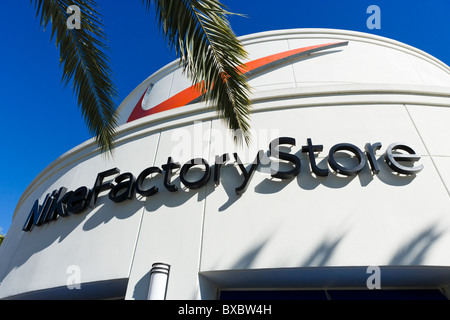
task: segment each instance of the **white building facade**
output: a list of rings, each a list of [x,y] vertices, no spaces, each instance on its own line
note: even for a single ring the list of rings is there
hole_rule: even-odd
[[[412,297],[449,298],[450,280],[450,131],[450,68],[437,59],[413,47],[382,37],[351,31],[320,29],[295,29],[258,33],[241,38],[249,54],[244,70],[252,87],[252,142],[249,148],[235,144],[233,136],[211,106],[201,102],[176,62],[167,65],[148,78],[127,97],[118,109],[120,120],[116,150],[112,158],[98,153],[95,141],[89,140],[59,157],[33,180],[18,203],[12,224],[0,250],[0,299],[108,298],[155,299],[287,298],[350,298],[354,295]]]

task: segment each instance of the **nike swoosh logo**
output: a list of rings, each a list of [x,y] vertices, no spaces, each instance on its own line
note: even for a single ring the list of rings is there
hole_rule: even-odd
[[[249,79],[260,73],[273,69],[295,59],[307,56],[315,52],[347,45],[348,41],[344,42],[340,42],[324,44],[312,46],[290,50],[276,54],[271,55],[248,62],[238,67],[238,70],[242,73]],[[201,88],[201,83],[192,86],[178,93],[166,100],[150,109],[146,110],[142,109],[142,103],[147,92],[152,89],[153,84],[149,85],[131,113],[127,121],[127,123],[149,115],[181,107],[198,102],[202,100],[202,92],[197,88]]]

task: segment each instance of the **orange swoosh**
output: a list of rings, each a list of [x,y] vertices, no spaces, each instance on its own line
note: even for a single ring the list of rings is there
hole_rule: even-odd
[[[300,56],[305,56],[315,52],[340,46],[347,45],[349,42],[338,42],[334,43],[324,44],[295,49],[271,55],[251,61],[237,67],[240,72],[247,76],[247,78],[251,77],[255,72],[273,68],[280,64]],[[142,102],[146,93],[150,86],[147,88],[130,115],[127,121],[128,122],[150,115],[184,106],[191,103],[197,102],[202,95],[201,88],[203,81],[190,87],[180,92],[149,110],[144,110],[142,107]]]

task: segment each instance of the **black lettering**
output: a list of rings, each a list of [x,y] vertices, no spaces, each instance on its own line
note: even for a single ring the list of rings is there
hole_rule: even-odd
[[[47,194],[41,206],[39,203],[39,199],[35,201],[21,230],[28,232],[32,230],[33,226],[40,226],[62,217],[67,217],[71,213],[78,214],[84,211],[89,205],[94,206],[101,192],[109,190],[109,199],[114,202],[119,203],[132,198],[135,191],[141,195],[148,197],[160,192],[156,186],[144,187],[144,181],[152,174],[162,174],[162,170],[157,167],[149,167],[141,172],[136,181],[132,173],[128,172],[118,175],[120,170],[115,168],[99,173],[91,190],[84,186],[70,192],[64,187]],[[368,160],[372,174],[378,174],[380,170],[376,157],[376,151],[380,150],[383,145],[379,142],[372,144],[367,142],[364,153],[355,145],[347,143],[336,144],[330,150],[328,156],[328,164],[337,173],[348,176],[355,176],[362,170]],[[162,165],[164,172],[164,187],[172,193],[179,189],[171,182],[173,170],[181,167],[180,173],[180,179],[184,186],[191,189],[197,189],[207,184],[211,175],[211,168],[206,160],[202,158],[191,159],[182,166],[178,163],[173,161],[172,157],[168,157],[166,164]],[[418,173],[423,169],[423,165],[413,165],[421,158],[411,147],[401,143],[393,143],[386,150],[384,158],[388,166],[395,172],[408,175]],[[292,165],[292,169],[286,171],[274,170],[270,173],[272,177],[282,179],[291,179],[299,175],[301,167],[301,161],[296,155],[278,150],[280,145],[296,146],[296,140],[291,137],[281,137],[270,142],[268,155],[287,162]],[[246,191],[254,174],[257,170],[264,155],[263,151],[259,150],[254,161],[246,168],[237,153],[232,153],[244,180],[240,186],[235,188],[236,195],[241,195]],[[308,154],[311,170],[316,176],[326,176],[330,173],[328,168],[318,168],[314,154],[323,151],[323,145],[314,145],[309,137],[306,145],[301,147],[301,151]],[[216,186],[220,184],[221,167],[231,160],[231,154],[226,153],[215,157],[214,170],[214,182]],[[342,165],[336,161],[335,154],[340,151],[349,153],[357,159],[357,164],[352,167]],[[187,177],[190,169],[197,165],[204,166],[204,171],[201,177],[194,181],[189,181]],[[116,175],[115,179],[111,178],[105,182],[105,178]]]
[[[164,185],[168,191],[173,192],[177,191],[178,189],[176,186],[171,184],[171,180],[172,170],[175,169],[180,168],[180,164],[172,161],[172,157],[168,157],[167,164],[161,166],[165,172],[164,183]]]
[[[277,158],[291,162],[295,166],[291,170],[284,172],[278,171],[278,170],[271,174],[272,177],[280,179],[291,179],[295,177],[300,173],[301,165],[300,159],[294,155],[284,152],[280,152],[277,147],[285,144],[296,146],[296,142],[294,138],[288,137],[281,137],[274,140],[269,144],[269,156],[277,157]]]
[[[353,176],[358,174],[362,169],[365,165],[365,159],[364,155],[360,149],[352,144],[346,143],[342,143],[334,146],[330,149],[328,161],[332,169],[338,173],[348,176]],[[358,164],[352,168],[348,168],[341,165],[334,159],[334,154],[339,151],[348,151],[352,153],[356,156],[358,160]]]
[[[124,173],[115,178],[114,182],[117,183],[111,189],[109,193],[109,199],[115,203],[119,203],[132,198],[134,192],[134,188],[135,182],[134,177],[130,172]]]
[[[51,200],[51,194],[47,194],[41,206],[40,204],[39,207],[38,216],[34,218],[38,220],[34,222],[34,225],[39,226],[45,223],[45,219],[44,212],[48,206],[48,204]]]
[[[70,198],[73,193],[73,191],[66,192],[63,196],[57,203],[54,210],[55,212],[53,213],[59,217],[67,217],[69,214],[68,207],[67,209],[67,204]]]
[[[379,142],[376,142],[376,143],[372,145],[373,144],[367,143],[365,146],[365,151],[368,158],[370,167],[372,171],[374,174],[378,174],[380,170],[379,167],[378,163],[377,163],[375,155],[375,151],[380,149],[382,146],[383,145]]]
[[[181,169],[180,175],[180,179],[183,184],[190,189],[197,189],[201,187],[207,183],[209,181],[211,172],[210,167],[208,163],[205,159],[201,158],[195,158],[197,159],[192,159],[188,162],[183,165]],[[187,173],[190,168],[199,164],[203,164],[205,167],[205,171],[203,175],[199,180],[192,182],[188,181],[186,178]]]
[[[225,164],[226,162],[230,160],[230,155],[227,153],[221,156],[217,156],[215,157],[214,174],[214,182],[217,187],[220,183],[220,170],[221,166]]]
[[[255,159],[251,165],[249,170],[248,172],[240,159],[237,154],[238,153],[233,153],[233,154],[244,177],[244,181],[243,182],[240,186],[235,189],[235,191],[237,195],[241,195],[245,192],[252,177],[257,168],[260,163],[260,160],[264,154],[263,150],[259,150]]]
[[[309,137],[307,140],[307,144],[306,146],[302,146],[302,153],[308,153],[308,155],[310,162],[311,171],[317,176],[328,176],[329,171],[328,168],[321,168],[317,166],[315,158],[315,152],[319,152],[323,151],[323,145],[314,145],[313,146],[312,141]]]
[[[393,170],[399,173],[408,175],[418,173],[423,169],[423,165],[415,166],[408,167],[408,166],[401,165],[398,161],[406,162],[410,162],[412,163],[416,161],[420,160],[421,157],[410,147],[405,144],[399,143],[392,143],[387,149],[385,153],[385,160],[389,167]],[[395,153],[393,152],[397,150],[402,150],[407,152],[409,154],[403,154]]]
[[[57,207],[61,205],[61,203],[60,203],[62,198],[66,193],[67,192],[67,188],[63,187],[61,187],[54,198],[54,200],[48,212],[46,220],[48,221],[52,221],[57,219],[59,215],[58,212]]]
[[[42,205],[39,205],[39,200],[36,200],[22,229],[22,230],[27,232],[32,230],[33,225],[39,226],[50,221],[54,220],[58,217],[58,213],[57,209],[63,204],[61,204],[64,199],[64,196],[62,199],[58,199],[65,194],[67,189],[63,187],[57,192],[53,191],[51,195],[47,194],[45,199]]]
[[[39,220],[37,225],[41,225],[46,223],[47,214],[51,206],[54,199],[53,197],[55,196],[56,192],[56,190],[51,193],[53,194],[47,194],[46,198],[44,202],[41,207],[39,217],[40,215]]]
[[[58,204],[59,200],[67,191],[67,189],[63,187],[62,187],[57,191],[55,190],[52,194],[52,199],[51,203],[48,208],[45,219],[45,222],[55,221],[58,217],[56,210],[55,210]]]
[[[32,208],[24,225],[22,229],[23,231],[28,232],[32,230],[33,226],[34,225],[38,225],[40,216],[40,210],[41,206],[39,204],[39,200],[36,200]]]
[[[89,197],[89,190],[87,187],[83,186],[84,187],[80,187],[71,193],[70,197],[68,198],[67,205],[67,210],[72,213],[77,214],[81,213],[82,212],[86,209],[88,203]]]
[[[97,200],[99,193],[106,190],[111,189],[113,185],[111,182],[103,183],[104,178],[113,175],[120,173],[120,171],[118,168],[114,168],[109,170],[102,172],[98,174],[92,190],[90,202],[90,206],[94,206]]]

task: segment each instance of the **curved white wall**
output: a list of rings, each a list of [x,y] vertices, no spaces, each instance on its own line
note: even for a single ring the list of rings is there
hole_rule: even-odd
[[[163,262],[171,265],[167,295],[167,299],[191,299],[214,296],[204,286],[240,285],[224,278],[231,269],[238,275],[247,270],[299,271],[298,279],[290,284],[301,286],[326,285],[319,275],[315,284],[302,282],[300,273],[306,270],[332,270],[376,265],[396,270],[384,284],[388,286],[447,286],[450,278],[450,256],[446,253],[450,243],[450,150],[447,125],[450,121],[450,69],[438,60],[416,49],[388,39],[349,31],[300,29],[270,32],[243,37],[250,60],[301,47],[348,40],[348,45],[316,53],[307,58],[293,61],[252,78],[254,111],[252,115],[253,144],[247,149],[237,147],[221,121],[212,110],[199,103],[159,113],[126,123],[128,117],[150,83],[154,83],[148,102],[156,105],[191,85],[173,63],[163,68],[143,82],[119,107],[122,120],[114,158],[99,155],[93,141],[88,141],[58,158],[32,182],[20,199],[12,225],[0,250],[0,296],[4,298],[46,289],[66,286],[73,279],[70,266],[76,266],[81,284],[114,279],[129,279],[126,299],[146,299],[152,263]],[[21,230],[36,199],[42,204],[46,194],[63,186],[72,191],[83,185],[92,188],[98,173],[116,167],[137,177],[147,167],[165,165],[169,156],[182,165],[191,159],[202,157],[213,167],[216,155],[237,152],[248,169],[258,150],[267,152],[270,142],[279,137],[294,137],[297,144],[286,151],[301,158],[301,171],[296,178],[279,181],[268,174],[268,163],[261,164],[252,178],[245,193],[236,196],[235,189],[244,181],[239,168],[231,163],[221,169],[221,183],[215,186],[212,175],[207,185],[195,190],[188,190],[180,180],[179,171],[174,171],[172,182],[180,190],[170,193],[163,185],[164,173],[145,183],[159,187],[159,193],[150,197],[136,196],[119,204],[112,202],[105,191],[101,194],[94,208],[35,227],[28,233]],[[347,177],[334,173],[327,163],[330,147],[343,142],[353,144],[363,150],[366,143],[380,142],[383,146],[376,154],[381,173],[373,175],[367,163],[356,177]],[[424,169],[419,174],[404,176],[396,174],[385,164],[383,156],[387,147],[394,142],[406,142],[419,154]],[[317,156],[318,165],[331,171],[327,177],[317,177],[311,172],[307,155],[301,151],[308,138],[325,149]],[[339,286],[364,286],[365,282],[355,285],[355,274],[340,275]],[[406,274],[403,284],[394,275]],[[429,272],[428,268],[437,268],[439,272]],[[195,180],[201,172],[189,177]],[[292,166],[283,164],[282,171]],[[272,157],[272,165],[280,162]]]
[[[261,33],[242,37],[250,61],[289,50],[322,44],[348,41],[348,45],[316,53],[313,56],[295,60],[275,69],[270,70],[270,75],[262,74],[251,78],[249,82],[255,95],[268,91],[306,87],[307,91],[315,92],[326,86],[342,85],[343,90],[349,86],[354,90],[360,88],[397,89],[399,85],[406,87],[411,85],[412,90],[417,90],[417,86],[424,87],[438,86],[444,88],[449,86],[449,70],[447,66],[435,58],[413,47],[391,40],[377,36],[348,31],[321,29],[295,29]],[[119,108],[122,123],[126,122],[132,110],[149,84],[153,84],[152,94],[146,107],[149,108],[160,103],[191,85],[178,67],[178,63],[174,62],[163,68],[147,79],[127,97]]]

